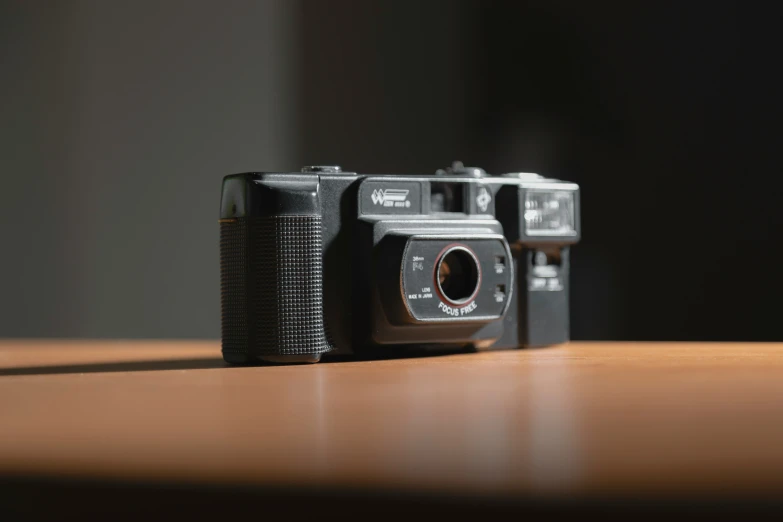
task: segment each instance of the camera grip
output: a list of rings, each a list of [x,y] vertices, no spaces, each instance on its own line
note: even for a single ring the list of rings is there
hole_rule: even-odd
[[[330,350],[324,325],[321,220],[320,215],[276,215],[262,217],[225,219],[221,220],[221,308],[222,348],[224,359],[231,363],[243,363],[258,359],[274,362],[316,362],[322,354]]]

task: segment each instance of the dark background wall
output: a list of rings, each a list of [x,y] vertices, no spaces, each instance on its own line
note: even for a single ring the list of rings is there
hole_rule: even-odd
[[[289,168],[297,163],[296,102],[293,82],[296,72],[297,12],[285,2],[144,2],[5,2],[0,13],[0,56],[2,60],[0,154],[2,228],[0,246],[0,336],[219,337],[218,210],[221,175],[226,172]]]
[[[729,2],[628,5],[573,2],[359,2],[276,2],[5,2],[0,9],[2,187],[0,191],[0,336],[211,337],[219,336],[217,229],[216,216],[221,174],[249,170],[295,169],[304,164],[336,164],[363,172],[430,173],[456,159],[494,171],[525,170],[576,181],[582,184],[584,239],[572,252],[572,334],[576,339],[780,340],[777,297],[783,289],[778,252],[783,224],[780,150],[783,145],[779,24],[783,8]]]

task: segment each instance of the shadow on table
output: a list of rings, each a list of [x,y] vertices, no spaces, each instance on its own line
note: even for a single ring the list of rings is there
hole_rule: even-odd
[[[68,365],[35,366],[8,368],[0,368],[0,376],[39,375],[86,373],[125,372],[176,370],[188,370],[225,368],[229,367],[220,357],[208,358],[169,360],[139,361],[96,363],[84,363]]]
[[[62,374],[97,373],[182,370],[215,369],[237,367],[225,363],[220,355],[216,357],[185,359],[115,362],[28,366],[24,367],[0,368],[0,376],[45,375]],[[415,358],[419,359],[466,353],[470,350],[446,350],[430,351],[424,350],[398,351],[390,350],[377,350],[371,353],[348,355],[330,355],[323,358],[318,364],[324,364],[389,360]],[[294,366],[292,365],[259,362],[247,367]],[[302,366],[311,366],[309,362]]]

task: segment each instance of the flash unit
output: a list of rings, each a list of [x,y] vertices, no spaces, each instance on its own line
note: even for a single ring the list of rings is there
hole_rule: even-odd
[[[576,235],[574,214],[574,195],[573,191],[551,190],[542,190],[530,189],[526,191],[524,217],[527,236],[571,236]]]

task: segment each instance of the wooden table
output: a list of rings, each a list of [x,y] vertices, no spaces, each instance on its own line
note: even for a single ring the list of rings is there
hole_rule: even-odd
[[[554,348],[296,366],[228,367],[221,361],[218,342],[110,341],[0,341],[0,477],[16,496],[46,486],[50,493],[79,484],[137,484],[201,488],[243,487],[258,491],[360,492],[363,497],[393,493],[452,499],[526,499],[532,502],[603,499],[677,499],[774,498],[783,491],[783,344],[574,343]]]

